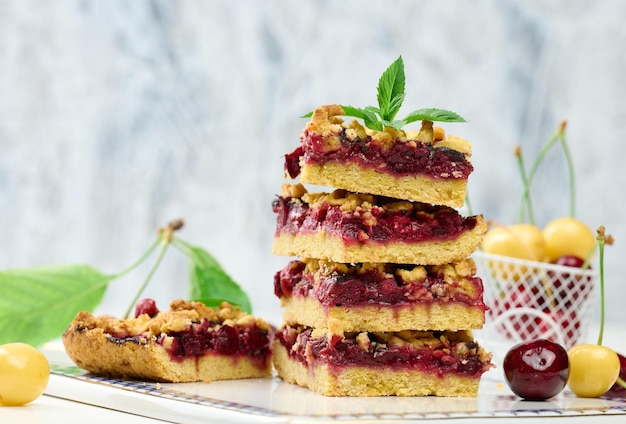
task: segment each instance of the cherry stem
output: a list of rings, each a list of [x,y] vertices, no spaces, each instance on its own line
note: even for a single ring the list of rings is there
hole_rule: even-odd
[[[597,237],[599,249],[599,265],[600,287],[600,300],[601,304],[600,313],[600,328],[597,343],[598,345],[602,345],[604,328],[605,316],[605,301],[604,278],[604,257],[605,235],[605,231],[603,226],[600,226],[597,231],[598,236]]]
[[[528,205],[529,213],[532,209],[531,205],[530,188],[533,179],[541,162],[552,147],[559,141],[561,141],[568,161],[568,165],[570,176],[570,215],[573,216],[573,209],[572,204],[574,200],[574,179],[573,164],[567,144],[564,140],[564,134],[566,125],[566,121],[562,121],[557,132],[552,137],[542,148],[532,165],[526,177],[522,168],[522,180],[526,179],[522,196],[519,221],[522,219],[522,213],[524,205]],[[530,223],[534,225],[534,217],[532,217]],[[521,157],[521,153],[518,157]]]
[[[158,255],[156,260],[142,284],[140,288],[131,302],[125,314],[125,318],[128,319],[134,306],[138,301],[141,295],[147,286],[148,284],[162,260],[169,244],[165,238],[160,237],[161,247]]]
[[[115,274],[115,279],[123,276],[135,269],[149,257],[158,246],[160,242],[160,236],[154,242],[142,256],[138,260],[128,267],[119,273]]]
[[[525,166],[523,157],[521,152],[521,148],[517,146],[515,153],[517,160],[518,167],[522,181],[523,187],[523,194],[521,199],[519,212],[518,219],[518,224],[523,223],[524,221],[524,210],[527,209],[528,217],[530,223],[534,225],[535,221],[534,213],[530,196],[530,189],[529,185],[530,183],[525,170]]]
[[[560,139],[561,143],[567,163],[569,176],[570,203],[569,208],[569,217],[575,217],[576,195],[576,187],[574,166],[572,157],[565,135],[565,131],[566,121],[563,121],[559,131],[561,135]]]
[[[593,259],[595,254],[595,250],[599,243],[595,243],[589,251],[584,259],[584,261],[580,268],[585,270],[590,268],[591,262]]]
[[[175,231],[183,227],[183,220],[176,220],[169,223],[167,227],[159,229],[159,235],[156,241],[151,247],[134,265],[135,267],[145,260],[160,243],[161,247],[155,262],[149,272],[129,306],[125,314],[125,318],[129,318],[134,305],[135,305],[162,261],[163,258],[168,247],[172,242],[174,230]]]
[[[626,381],[625,381],[620,377],[618,376],[616,383],[621,386],[621,387],[626,389]]]

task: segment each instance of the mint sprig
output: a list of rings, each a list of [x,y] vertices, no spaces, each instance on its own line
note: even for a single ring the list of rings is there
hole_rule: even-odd
[[[107,274],[89,265],[80,264],[0,270],[0,344],[12,342],[22,342],[37,346],[60,337],[78,312],[83,311],[92,312],[101,302],[110,283],[135,269],[144,262],[160,247],[156,260],[128,308],[126,315],[128,317],[159,265],[169,246],[173,245],[188,258],[190,269],[188,288],[188,300],[204,301],[209,306],[218,306],[223,300],[239,306],[249,314],[252,310],[249,297],[208,252],[197,246],[193,246],[178,238],[173,237],[173,233],[182,227],[182,221],[177,220],[160,229],[156,240],[138,260],[122,271],[116,274]]]
[[[394,120],[405,99],[405,78],[404,63],[400,55],[383,73],[379,80],[377,88],[377,95],[378,107],[370,106],[359,108],[348,105],[341,105],[344,111],[343,115],[362,119],[366,127],[374,130],[381,131],[386,127],[392,127],[398,130],[410,123],[424,120],[442,122],[467,122],[464,118],[454,112],[448,110],[435,108],[425,108],[416,110],[410,113],[403,119]],[[302,117],[312,117],[312,111]]]
[[[377,88],[378,114],[383,121],[392,122],[402,105],[405,97],[405,78],[404,65],[401,55],[384,71],[379,80]]]

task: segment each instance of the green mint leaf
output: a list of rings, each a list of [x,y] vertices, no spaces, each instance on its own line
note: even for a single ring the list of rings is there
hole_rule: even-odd
[[[344,114],[341,116],[346,116],[358,118],[363,120],[366,126],[371,129],[379,130],[379,132],[383,128],[378,119],[376,115],[380,113],[380,109],[370,106],[364,109],[351,106],[347,105],[341,105],[342,109],[344,110]],[[309,118],[313,116],[313,111],[301,116],[303,118]]]
[[[405,122],[401,120],[397,120],[391,121],[383,120],[382,123],[384,127],[392,127],[398,130],[402,128],[405,124]]]
[[[340,105],[344,110],[344,116],[356,117],[363,120],[366,127],[375,130],[382,131],[383,127],[377,116],[378,109],[370,106],[364,109],[354,107],[346,105]]]
[[[374,114],[374,116],[378,115],[379,117],[383,115],[381,115],[381,111],[379,108],[372,106],[368,106],[364,108],[365,113],[366,112],[370,112],[368,113]]]
[[[102,300],[108,284],[115,276],[105,274],[89,265],[68,265],[5,270],[0,272],[0,344],[12,342],[22,342],[37,346],[60,337],[78,312],[83,311],[92,312]]]
[[[347,105],[341,105],[341,106],[344,111],[344,115],[342,116],[346,116],[355,117],[361,119],[365,119],[365,115],[367,112],[363,109],[354,107]]]
[[[375,112],[367,108],[363,110],[364,117],[363,120],[365,125],[369,128],[374,130],[383,131],[383,125],[378,118]]]
[[[464,118],[453,112],[447,110],[431,108],[419,109],[409,114],[404,120],[394,120],[405,99],[405,75],[403,59],[400,55],[383,73],[379,79],[377,90],[378,107],[370,106],[363,108],[358,108],[346,105],[340,105],[344,110],[344,115],[362,119],[366,127],[375,130],[380,131],[389,126],[399,130],[404,126],[415,121],[425,120],[443,122],[466,122]],[[301,117],[312,117],[313,111]]]
[[[405,95],[405,78],[404,65],[401,55],[384,71],[379,80],[377,91],[377,98],[380,111],[380,115],[383,120],[392,121],[402,105]]]
[[[174,238],[172,243],[190,259],[190,281],[189,292],[190,300],[200,301],[212,299],[217,300],[223,300],[239,306],[244,311],[248,313],[252,313],[252,308],[250,300],[245,292],[241,288],[223,269],[216,259],[206,251],[200,247],[194,246],[178,238]]]
[[[442,109],[430,108],[424,108],[411,112],[406,118],[401,121],[405,125],[412,122],[426,120],[430,121],[447,122],[466,122],[466,120],[454,112]]]

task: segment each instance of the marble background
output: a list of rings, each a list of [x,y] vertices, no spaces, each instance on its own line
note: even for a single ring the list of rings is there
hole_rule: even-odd
[[[255,313],[273,319],[281,314],[272,289],[273,274],[289,260],[271,254],[274,219],[270,203],[282,184],[282,155],[294,149],[305,121],[298,117],[320,104],[343,103],[364,106],[375,102],[377,77],[400,54],[404,58],[407,75],[406,111],[423,107],[446,107],[466,117],[468,124],[450,124],[447,131],[468,138],[473,144],[475,169],[469,188],[473,210],[504,223],[516,222],[521,187],[513,151],[520,144],[529,162],[565,119],[568,123],[568,138],[577,169],[577,216],[594,229],[603,224],[617,240],[606,256],[609,319],[623,319],[626,230],[622,205],[626,187],[624,160],[626,153],[626,1],[549,1],[308,1],[38,1],[0,0],[0,268],[87,262],[109,273],[128,267],[152,243],[158,227],[179,216],[187,221],[179,237],[208,249],[253,298]],[[539,225],[568,212],[567,168],[557,148],[539,172],[533,192]],[[146,292],[164,307],[173,297],[186,296],[187,263],[173,248]],[[148,270],[144,267],[111,284],[99,311],[121,314]]]

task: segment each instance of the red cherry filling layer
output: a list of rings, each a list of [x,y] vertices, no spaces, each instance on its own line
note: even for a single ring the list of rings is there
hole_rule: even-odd
[[[267,367],[271,359],[271,341],[274,331],[264,320],[252,316],[226,302],[222,302],[219,307],[211,308],[200,302],[189,302],[178,298],[170,304],[170,310],[160,312],[152,298],[142,299],[136,306],[134,319],[116,319],[108,316],[98,317],[89,316],[85,322],[90,326],[83,329],[100,328],[110,342],[119,344],[128,343],[147,344],[152,343],[162,346],[168,353],[172,361],[179,362],[189,358],[196,359],[208,355],[229,355],[235,360],[240,357],[245,357],[263,367]]]
[[[320,201],[310,204],[299,198],[280,195],[272,202],[273,211],[277,214],[276,229],[277,236],[284,232],[290,234],[314,234],[321,230],[332,236],[340,237],[346,244],[355,244],[367,241],[376,243],[438,241],[454,240],[464,233],[473,230],[477,224],[476,217],[464,217],[452,208],[444,206],[404,202],[412,207],[394,208],[398,200],[375,196],[371,196],[374,203],[367,202],[367,209],[360,207],[351,208],[343,206],[340,202],[333,203],[325,201]],[[342,196],[349,196],[344,190],[337,190],[329,195],[336,199]]]
[[[200,321],[192,323],[186,330],[157,335],[155,342],[164,347],[168,352],[172,361],[179,362],[187,359],[200,357],[211,354],[228,355],[233,357],[244,356],[257,362],[261,367],[267,365],[271,355],[269,331],[261,329],[255,326],[232,326],[212,322],[203,317]],[[116,343],[134,342],[141,343],[147,336],[142,334],[134,336],[119,334],[110,334],[107,339]]]
[[[340,306],[390,305],[399,307],[404,305],[455,302],[481,307],[486,310],[482,296],[483,291],[482,280],[473,273],[472,262],[464,262],[457,264],[456,269],[465,275],[456,274],[454,265],[416,267],[412,265],[380,264],[364,264],[350,265],[330,263],[312,260],[294,260],[274,275],[274,292],[277,297],[313,297],[326,307]],[[455,275],[447,278],[445,273]]]
[[[473,166],[462,152],[444,147],[434,147],[433,144],[414,140],[383,145],[372,142],[372,136],[348,138],[346,134],[347,129],[343,127],[338,136],[340,143],[332,149],[328,149],[328,145],[324,141],[324,137],[318,133],[305,129],[301,137],[301,145],[289,154],[285,155],[285,170],[291,178],[296,178],[300,173],[301,160],[304,164],[320,164],[329,163],[350,164],[354,163],[364,168],[374,169],[380,172],[396,176],[421,175],[426,175],[436,179],[466,179],[473,170]]]
[[[473,341],[468,332],[428,332],[406,331],[399,333],[347,333],[343,336],[327,334],[317,335],[312,328],[284,326],[276,336],[292,358],[307,367],[311,364],[325,364],[337,373],[343,368],[351,366],[366,367],[385,367],[399,370],[412,369],[435,374],[442,377],[452,374],[474,378],[478,378],[491,368],[491,355],[487,353]]]

